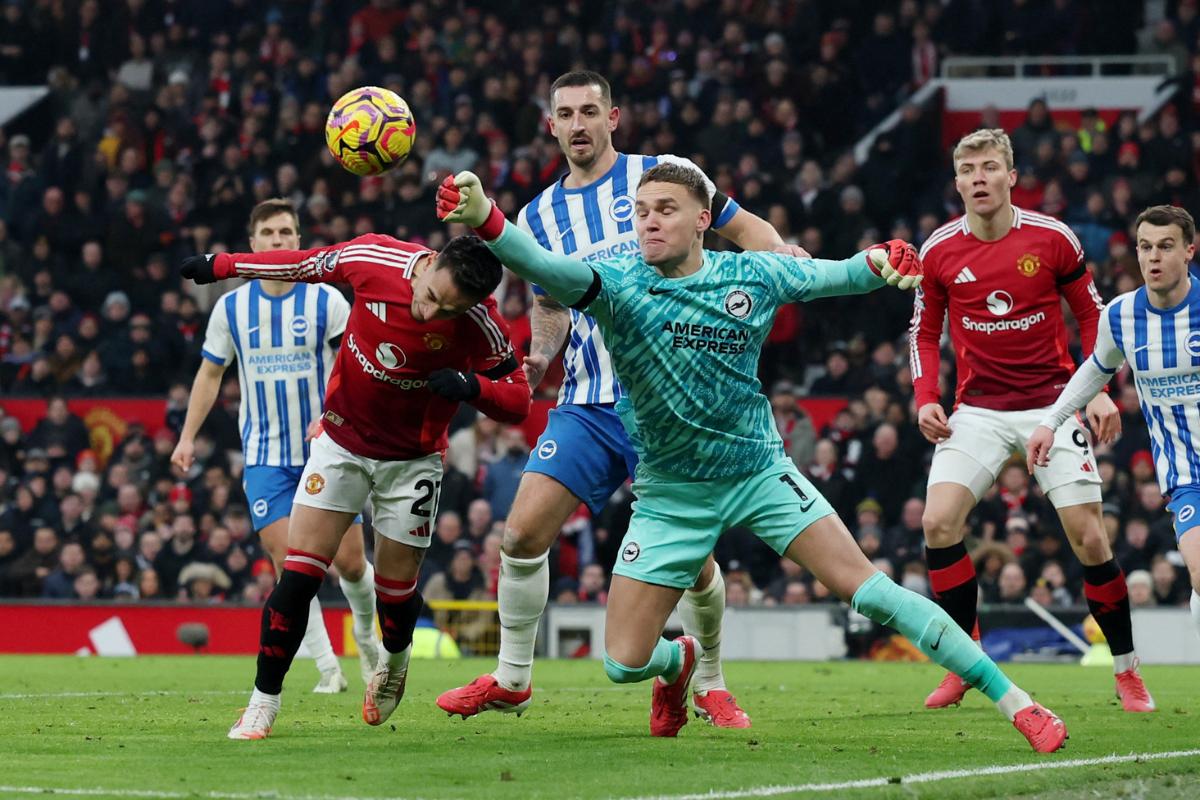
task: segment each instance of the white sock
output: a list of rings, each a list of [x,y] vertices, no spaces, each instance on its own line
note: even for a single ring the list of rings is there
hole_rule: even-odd
[[[1014,719],[1017,712],[1034,704],[1029,694],[1019,688],[1016,684],[1012,684],[1005,694],[997,702],[997,706],[1000,711],[1005,714],[1010,721]]]
[[[501,627],[497,670],[493,674],[501,686],[512,691],[522,691],[530,685],[538,624],[547,602],[549,587],[549,571],[546,554],[534,559],[513,558],[501,552],[501,563],[497,594]]]
[[[281,695],[277,694],[266,694],[255,688],[252,692],[250,699],[248,703],[248,707],[255,706],[266,706],[278,711],[280,707],[280,701]]]
[[[371,563],[367,560],[365,570],[361,578],[357,581],[351,582],[344,576],[339,576],[339,584],[350,606],[354,621],[354,629],[358,636],[373,635],[374,629],[375,604],[374,571]]]
[[[1114,674],[1119,674],[1125,672],[1134,668],[1136,660],[1136,651],[1130,651],[1129,653],[1113,656],[1113,660]]]
[[[702,654],[697,664],[692,683],[692,692],[702,692],[715,689],[726,689],[720,659],[720,646],[722,625],[725,606],[725,586],[719,566],[714,561],[714,574],[708,585],[699,591],[685,590],[677,607],[685,634],[695,637],[702,645]]]
[[[412,649],[412,643],[403,650],[396,653],[392,653],[385,650],[387,663],[391,666],[398,666],[406,669],[409,662]]]
[[[1192,615],[1198,634],[1200,634],[1200,594],[1193,590],[1190,601],[1190,606]]]
[[[317,669],[322,673],[336,670],[340,671],[340,665],[334,653],[324,621],[319,600],[315,595],[311,600],[307,625],[303,639],[303,643],[315,660]]]

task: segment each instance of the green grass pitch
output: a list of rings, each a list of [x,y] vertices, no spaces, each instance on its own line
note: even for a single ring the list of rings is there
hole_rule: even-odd
[[[1053,797],[1080,798],[1151,797],[1157,800],[1200,797],[1200,755],[1131,760],[993,775],[976,774],[979,769],[1200,749],[1200,667],[1146,667],[1143,672],[1161,710],[1151,715],[1124,714],[1114,699],[1109,670],[1065,665],[1010,666],[1010,675],[1065,719],[1071,734],[1066,751],[1038,756],[986,699],[972,692],[958,710],[925,711],[921,701],[942,674],[932,665],[861,663],[731,663],[725,668],[730,686],[755,722],[749,731],[716,730],[693,719],[675,740],[654,740],[647,733],[650,685],[610,686],[597,661],[542,661],[535,666],[535,703],[522,718],[491,713],[465,721],[449,718],[434,705],[435,695],[492,667],[492,661],[413,662],[406,698],[392,719],[377,729],[361,723],[357,661],[343,663],[352,689],[336,697],[310,694],[316,675],[310,661],[296,663],[284,694],[284,706],[270,740],[237,743],[224,738],[249,693],[253,659],[199,656],[114,659],[0,656],[0,797],[69,796],[128,798],[348,798],[542,798],[817,797],[910,798]],[[965,776],[909,783],[904,777],[949,770],[967,771]],[[815,786],[873,779],[879,783],[860,788]]]

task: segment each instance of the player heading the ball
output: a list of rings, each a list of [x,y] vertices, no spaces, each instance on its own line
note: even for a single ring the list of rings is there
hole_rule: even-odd
[[[256,278],[221,296],[212,308],[202,349],[203,360],[192,385],[185,421],[171,462],[186,473],[193,467],[195,435],[215,402],[227,367],[236,360],[240,392],[239,423],[245,460],[243,487],[250,507],[252,523],[279,576],[283,574],[293,502],[309,453],[308,428],[321,417],[328,381],[350,312],[350,306],[337,289],[327,285],[313,286]],[[356,518],[334,557],[341,586],[351,606],[364,683],[368,683],[378,660],[378,643],[375,633],[374,572],[365,557],[361,518]],[[253,253],[299,249],[300,221],[291,201],[275,198],[256,204],[249,217],[249,243]],[[322,676],[313,692],[332,693],[348,689],[330,641],[317,597],[312,598],[303,642]]]
[[[440,252],[373,233],[337,245],[307,250],[196,256],[184,261],[181,276],[203,284],[234,276],[312,283],[345,282],[353,286],[355,297],[327,390],[325,410],[296,494],[283,573],[264,610],[255,687],[245,712],[229,733],[231,739],[260,739],[268,735],[278,712],[283,679],[300,644],[310,604],[350,523],[369,498],[374,509],[376,606],[382,631],[383,650],[363,699],[363,719],[376,726],[388,718],[403,697],[414,627],[423,603],[415,584],[436,513],[449,423],[461,402],[468,402],[499,421],[517,424],[529,413],[530,393],[492,296],[503,270],[496,256],[475,236],[454,237]],[[273,338],[297,335],[272,326]]]

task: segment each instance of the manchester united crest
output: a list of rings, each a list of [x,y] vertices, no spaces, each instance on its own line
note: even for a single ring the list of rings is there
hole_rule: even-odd
[[[448,339],[443,335],[435,333],[426,333],[423,338],[424,343],[427,349],[431,351],[439,351],[448,347],[449,343]]]
[[[325,485],[325,479],[318,473],[312,473],[307,479],[305,485],[306,492],[311,495],[315,495],[321,492]]]
[[[1040,258],[1036,255],[1027,253],[1017,258],[1017,267],[1019,272],[1025,277],[1030,278],[1037,274],[1040,268]]]

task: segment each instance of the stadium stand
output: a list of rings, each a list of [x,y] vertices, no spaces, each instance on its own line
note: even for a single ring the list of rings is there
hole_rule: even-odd
[[[1200,208],[1200,41],[1194,3],[1169,3],[1173,14],[1141,35],[1143,3],[1123,0],[1053,2],[1053,14],[1034,14],[1026,3],[931,2],[861,3],[686,0],[615,3],[574,0],[532,11],[516,1],[476,7],[449,2],[266,3],[129,0],[104,13],[98,0],[50,4],[6,0],[0,31],[0,85],[47,84],[50,94],[0,131],[0,408],[0,596],[259,602],[274,584],[270,564],[251,532],[239,475],[236,379],[228,379],[187,475],[169,466],[213,293],[183,290],[173,266],[192,253],[243,249],[249,207],[273,195],[296,202],[309,246],[374,230],[438,247],[446,236],[433,214],[433,190],[446,174],[474,168],[510,216],[563,170],[562,158],[543,125],[548,87],[558,73],[581,66],[606,73],[623,116],[615,142],[620,151],[685,154],[704,166],[718,187],[815,255],[839,257],[887,237],[920,241],[958,213],[937,105],[904,105],[951,55],[1165,54],[1174,58],[1174,101],[1152,117],[1086,115],[1069,123],[1036,101],[1012,131],[1021,176],[1014,203],[1061,218],[1077,232],[1105,300],[1139,282],[1128,230],[1138,210],[1153,202]],[[779,314],[760,371],[790,456],[832,501],[869,555],[907,587],[928,593],[920,524],[930,447],[916,430],[905,338],[912,303],[906,295],[881,293],[790,308]],[[423,581],[431,596],[464,602],[495,598],[498,540],[523,437],[466,410],[455,427],[439,518]],[[1019,465],[1008,468],[968,522],[985,601],[1020,602],[1030,591],[1054,606],[1080,604],[1083,576],[1045,499]],[[1136,605],[1186,605],[1185,575],[1167,555],[1174,545],[1132,385],[1119,381],[1112,391],[1124,410],[1124,435],[1100,457],[1107,520]],[[415,152],[401,169],[359,181],[331,161],[322,130],[331,99],[360,84],[386,85],[408,99],[419,125]],[[601,515],[573,518],[553,557],[552,601],[604,602],[604,583],[629,516],[630,492],[621,490]],[[829,603],[828,590],[736,529],[718,547],[731,605]],[[71,410],[73,403],[119,396],[155,401],[149,422],[124,421],[118,442]],[[521,347],[529,341],[527,287],[513,278],[499,301]],[[897,108],[900,124],[874,139],[865,162],[856,162],[852,146]],[[836,413],[816,412],[812,397],[844,398]],[[953,391],[953,359],[943,358],[944,386]],[[1090,25],[1091,18],[1127,20],[1123,25]],[[668,20],[687,13],[686,29]]]

